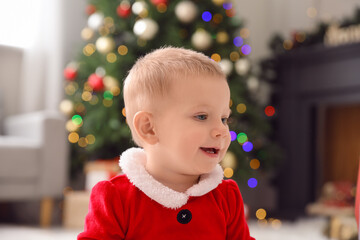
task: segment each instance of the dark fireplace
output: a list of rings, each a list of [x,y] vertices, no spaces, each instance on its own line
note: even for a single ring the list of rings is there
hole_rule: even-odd
[[[315,201],[323,184],[328,181],[346,180],[353,181],[357,178],[357,170],[360,158],[360,43],[337,47],[328,47],[320,46],[297,50],[279,57],[279,88],[276,95],[278,103],[278,118],[277,125],[279,141],[285,151],[285,158],[276,182],[279,194],[278,209],[289,216],[304,213],[307,204]]]

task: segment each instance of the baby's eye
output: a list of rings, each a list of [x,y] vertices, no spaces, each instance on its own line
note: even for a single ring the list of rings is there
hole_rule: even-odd
[[[223,118],[221,119],[223,123],[224,124],[228,124],[228,118]]]
[[[199,120],[206,120],[207,119],[207,115],[203,114],[201,115],[196,115],[195,118],[197,118]]]

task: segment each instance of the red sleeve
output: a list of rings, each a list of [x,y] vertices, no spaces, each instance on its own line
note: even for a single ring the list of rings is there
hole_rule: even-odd
[[[78,240],[98,240],[125,239],[124,223],[123,218],[123,207],[121,202],[119,193],[115,186],[109,181],[102,181],[97,184],[92,190],[90,198],[89,211],[86,217],[85,222],[85,226],[84,231],[78,235]]]
[[[227,200],[229,205],[230,215],[228,219],[227,226],[227,240],[241,239],[242,240],[256,240],[250,236],[249,229],[245,218],[243,200],[238,187],[235,181],[231,180],[227,180],[228,184],[228,191]]]

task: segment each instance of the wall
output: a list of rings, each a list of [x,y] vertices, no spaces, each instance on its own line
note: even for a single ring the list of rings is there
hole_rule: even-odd
[[[249,28],[251,35],[249,39],[252,50],[250,57],[255,60],[269,56],[270,52],[268,49],[267,45],[274,33],[277,32],[281,33],[285,37],[291,37],[291,32],[302,30],[308,31],[315,28],[317,20],[336,19],[340,20],[346,17],[351,17],[357,7],[360,7],[360,0],[289,0],[235,0],[237,14],[245,21],[245,27]],[[310,7],[315,7],[318,11],[317,18],[309,18],[307,15],[307,9]]]

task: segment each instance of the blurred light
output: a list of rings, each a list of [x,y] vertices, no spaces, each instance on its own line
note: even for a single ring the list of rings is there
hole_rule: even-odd
[[[249,37],[250,35],[250,30],[247,28],[242,28],[240,31],[240,36],[245,39]]]
[[[95,95],[93,95],[93,96],[89,103],[92,105],[96,105],[97,104],[99,100],[97,96]]]
[[[293,42],[290,40],[284,40],[283,45],[284,49],[289,50],[291,50],[293,47]]]
[[[74,115],[72,118],[73,123],[77,125],[80,125],[82,122],[82,117],[79,115]]]
[[[230,99],[229,106],[230,108],[233,104],[233,103],[232,99]]]
[[[282,223],[279,219],[275,219],[271,222],[271,226],[275,229],[277,229],[281,228]]]
[[[91,134],[90,134],[86,136],[86,138],[88,142],[88,144],[94,144],[95,142],[95,136]]]
[[[104,99],[103,101],[103,105],[106,107],[111,107],[113,103],[113,100]]]
[[[306,33],[304,32],[299,32],[298,34],[297,32],[295,38],[297,42],[301,43],[305,41],[306,37]]]
[[[237,112],[241,113],[242,114],[246,112],[247,108],[245,104],[241,103],[239,104],[238,104],[236,108]]]
[[[220,62],[221,60],[221,56],[219,54],[215,53],[211,55],[211,59],[212,59],[217,62]]]
[[[73,120],[68,120],[66,123],[66,127],[67,131],[72,132],[76,131],[79,127],[79,126],[74,124],[72,121]]]
[[[265,219],[267,214],[265,209],[261,208],[256,211],[256,215],[257,219],[261,220]]]
[[[273,116],[275,113],[275,108],[272,106],[267,106],[265,109],[265,114],[269,117]]]
[[[253,144],[250,142],[245,142],[242,146],[244,151],[247,152],[251,152],[249,151],[253,150]]]
[[[207,22],[211,21],[212,17],[212,15],[209,11],[205,11],[204,13],[203,11],[202,18],[205,22]]]
[[[232,168],[225,168],[224,171],[224,176],[227,178],[231,178],[233,176],[234,172]]]
[[[84,91],[82,94],[82,99],[85,101],[90,101],[92,98],[92,93],[88,91]]]
[[[94,30],[88,27],[85,27],[81,32],[81,37],[85,40],[87,41],[94,37]]]
[[[232,7],[232,3],[231,2],[227,2],[223,4],[223,8],[227,10],[230,10]]]
[[[245,143],[248,139],[247,135],[244,133],[239,133],[237,136],[237,141],[242,144],[243,143]]]
[[[307,16],[310,18],[315,18],[317,15],[317,9],[314,7],[309,7],[307,10]]]
[[[124,45],[120,45],[118,48],[118,53],[123,56],[124,54],[125,56],[128,52],[128,48]]]
[[[163,3],[162,3],[158,5],[157,4],[157,8],[158,12],[163,13],[167,11],[167,5]]]
[[[78,142],[79,138],[79,137],[78,133],[74,132],[71,132],[68,136],[68,138],[69,142],[74,143]]]
[[[234,17],[235,13],[236,12],[232,9],[228,9],[230,10],[226,10],[226,15],[229,17]]]
[[[250,178],[248,181],[248,186],[251,188],[255,188],[256,187],[258,183],[256,179],[254,178]]]
[[[235,37],[233,40],[234,45],[237,47],[239,47],[243,45],[243,39],[242,38],[238,36],[239,37]]]
[[[263,220],[258,220],[258,224],[261,226],[265,227],[268,223],[269,222],[265,219],[261,219]]]
[[[65,93],[70,96],[74,94],[76,90],[74,84],[72,83],[70,83],[66,85],[65,89]]]
[[[222,31],[220,32],[218,32],[216,36],[216,41],[220,43],[227,43],[229,39],[229,36],[226,32]]]
[[[233,141],[237,139],[237,135],[236,132],[232,131],[230,131],[231,141]]]
[[[77,103],[75,106],[75,110],[77,113],[81,113],[85,111],[85,107],[84,104],[80,103]],[[82,126],[82,125],[83,124],[79,125]]]
[[[91,56],[96,50],[96,48],[94,44],[90,43],[88,44],[83,48],[83,52],[85,56]]]
[[[223,16],[220,14],[218,13],[213,16],[213,21],[217,24],[221,23],[223,20]]]
[[[78,140],[78,145],[81,147],[86,147],[88,144],[88,140],[86,138],[82,137]]]
[[[112,89],[110,90],[113,95],[114,96],[118,96],[120,93],[120,88],[118,86],[114,86],[110,88]]]
[[[106,58],[109,63],[113,63],[116,62],[117,58],[116,54],[114,53],[108,53],[106,57]]]
[[[250,162],[250,167],[255,170],[259,168],[260,166],[260,161],[257,159],[252,159]]]
[[[124,107],[122,110],[122,114],[125,118],[126,116],[126,112]]]
[[[109,91],[105,91],[103,95],[106,100],[112,100],[113,98],[113,94]]]
[[[234,51],[230,53],[230,60],[234,62],[238,60],[240,57],[239,53]]]
[[[249,55],[251,52],[251,47],[248,45],[243,45],[241,48],[241,52],[246,55]]]

